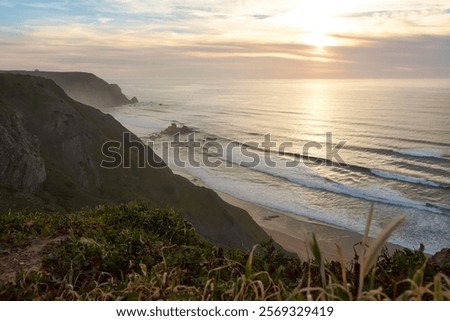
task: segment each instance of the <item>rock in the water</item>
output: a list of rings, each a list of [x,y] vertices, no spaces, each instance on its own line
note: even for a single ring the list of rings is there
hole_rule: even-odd
[[[163,131],[162,130],[161,134],[166,135],[170,135],[181,134],[181,135],[193,133],[194,132],[193,129],[190,128],[184,125],[181,127],[176,127],[178,126],[174,123],[173,123]]]

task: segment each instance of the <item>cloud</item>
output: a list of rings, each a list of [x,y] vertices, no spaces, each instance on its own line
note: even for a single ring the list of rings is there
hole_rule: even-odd
[[[101,23],[105,24],[110,22],[114,20],[114,19],[106,17],[99,17],[97,20]]]
[[[16,9],[0,14],[0,25],[11,25],[15,18],[17,24],[38,30],[45,28],[50,34],[55,35],[66,26],[75,25],[78,31],[83,25],[88,28],[97,23],[108,25],[111,35],[129,35],[136,40],[136,45],[144,45],[154,39],[165,39],[174,42],[193,42],[207,38],[215,40],[219,37],[223,41],[240,41],[282,43],[294,43],[302,39],[310,39],[309,33],[320,34],[380,36],[385,37],[403,35],[441,35],[450,34],[450,16],[445,13],[446,8],[440,0],[434,0],[426,5],[412,1],[400,0],[388,6],[386,0],[370,0],[362,2],[343,0],[338,3],[323,0],[307,1],[299,1],[289,0],[273,2],[224,0],[220,2],[209,0],[160,0],[103,0],[97,1],[84,0],[76,2],[64,1],[25,1],[15,5]],[[132,40],[122,40],[130,45]],[[95,35],[95,31],[83,34]],[[410,9],[414,3],[417,9]],[[387,6],[389,10],[379,10]],[[10,1],[2,3],[11,5]],[[68,34],[75,35],[75,31]],[[50,30],[51,25],[55,30]]]
[[[244,1],[230,0],[217,1],[209,0],[138,0],[18,1],[0,0],[0,41],[3,53],[0,68],[55,69],[80,69],[98,71],[102,74],[127,73],[170,75],[189,75],[193,74],[256,77],[325,77],[438,76],[450,76],[448,68],[450,25],[450,16],[447,1],[431,0],[427,2],[412,0],[368,0],[364,1],[350,0],[333,1],[329,0],[302,1],[298,0],[270,1],[248,0]],[[330,47],[319,48],[301,43],[303,39],[322,39],[326,37],[334,38]]]
[[[150,0],[107,0],[105,2],[114,7],[131,13],[140,14],[150,13],[163,14],[170,14],[177,11],[200,12],[212,14],[219,12],[226,15],[230,14],[241,15],[271,15],[281,13],[294,7],[298,4],[298,1],[292,0],[287,0],[274,2],[254,0],[239,1],[233,0],[224,0],[220,1],[208,0],[162,0],[158,1]]]
[[[20,4],[25,7],[49,10],[54,10],[65,11],[68,9],[69,5],[69,1],[47,1],[43,2],[29,1],[24,1]]]
[[[334,49],[336,56],[345,56],[348,60],[353,62],[352,68],[345,71],[346,77],[373,77],[377,78],[408,77],[425,78],[429,77],[450,78],[450,66],[448,63],[448,57],[450,57],[450,36],[414,36],[412,37],[402,37],[387,39],[378,39],[374,38],[368,45],[355,47],[343,47]]]
[[[253,15],[251,16],[257,19],[262,19],[260,20],[265,19],[272,17],[271,15]]]

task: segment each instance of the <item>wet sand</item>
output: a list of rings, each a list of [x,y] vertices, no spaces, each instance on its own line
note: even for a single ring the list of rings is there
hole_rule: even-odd
[[[341,247],[345,261],[349,262],[354,258],[355,254],[354,249],[359,253],[361,250],[361,246],[357,244],[362,241],[362,235],[320,222],[311,220],[290,214],[267,208],[238,199],[223,193],[219,193],[220,197],[232,205],[242,208],[248,212],[256,223],[262,227],[272,238],[286,250],[297,254],[303,260],[307,260],[312,257],[308,244],[311,242],[313,233],[314,233],[322,251],[323,256],[328,260],[337,260],[337,245]],[[387,243],[388,251],[392,252],[396,249],[402,249],[401,246]]]

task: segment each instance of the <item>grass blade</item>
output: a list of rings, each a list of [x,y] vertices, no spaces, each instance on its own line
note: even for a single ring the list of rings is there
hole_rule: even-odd
[[[388,239],[397,227],[405,220],[405,216],[401,216],[395,220],[385,228],[381,234],[375,239],[374,243],[369,250],[367,254],[364,258],[362,269],[362,273],[364,278],[375,263],[379,252],[380,253],[384,245]]]

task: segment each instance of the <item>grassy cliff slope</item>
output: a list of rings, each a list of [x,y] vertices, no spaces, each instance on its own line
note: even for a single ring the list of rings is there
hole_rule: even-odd
[[[192,226],[171,210],[152,209],[137,203],[113,207],[102,206],[92,210],[85,210],[65,216],[22,212],[0,213],[0,264],[0,300],[349,300],[450,300],[450,281],[447,276],[450,266],[438,267],[427,260],[423,252],[406,250],[378,257],[376,265],[363,280],[360,292],[359,262],[355,260],[352,265],[336,262],[323,262],[320,258],[320,251],[312,242],[311,251],[315,253],[313,261],[304,262],[280,252],[270,243],[261,244],[258,251],[245,251],[233,249],[222,249],[202,239]]]
[[[125,152],[124,157],[132,157],[131,168],[106,169],[99,166],[104,157],[100,149],[106,141],[121,141],[123,133],[128,131],[111,116],[78,102],[67,96],[65,92],[51,80],[27,75],[0,74],[0,130],[2,134],[0,148],[0,209],[38,209],[46,211],[62,212],[100,204],[117,204],[132,201],[140,201],[154,206],[175,208],[192,224],[202,236],[214,242],[225,246],[250,248],[256,243],[268,237],[246,212],[225,202],[212,190],[195,186],[187,180],[174,174],[166,166],[138,168],[136,150]],[[149,159],[157,158],[149,147],[145,149]],[[132,139],[138,141],[137,137],[132,134]]]

